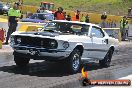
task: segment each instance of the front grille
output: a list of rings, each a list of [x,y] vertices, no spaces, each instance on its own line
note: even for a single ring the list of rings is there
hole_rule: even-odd
[[[15,44],[20,44],[22,46],[27,46],[31,47],[42,48],[53,49],[57,48],[58,45],[56,40],[47,38],[31,37],[27,36],[16,36],[15,39]],[[21,42],[19,43],[17,42],[17,38],[20,38],[21,40]],[[55,42],[55,45],[53,46],[52,47],[51,42]]]

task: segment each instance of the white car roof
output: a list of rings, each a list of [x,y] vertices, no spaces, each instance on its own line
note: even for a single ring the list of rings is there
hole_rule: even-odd
[[[95,24],[91,23],[81,22],[77,21],[73,21],[61,20],[54,20],[50,22],[60,22],[73,23],[82,24],[94,26],[101,28],[101,27]]]

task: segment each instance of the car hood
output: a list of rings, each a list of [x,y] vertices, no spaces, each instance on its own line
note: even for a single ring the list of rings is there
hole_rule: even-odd
[[[80,37],[77,36],[79,35],[75,35],[69,34],[70,35],[66,34],[62,34],[49,32],[19,32],[17,31],[15,32],[11,35],[24,36],[37,37],[45,38],[49,38],[58,40],[62,40],[67,41],[71,39],[74,40]]]
[[[41,23],[45,21],[37,19],[24,18],[23,20],[22,18],[22,22],[32,22],[39,23],[40,22]]]
[[[36,36],[34,37],[40,36],[38,37],[42,36],[41,37],[47,36],[50,37],[54,37],[60,35],[57,33],[45,32],[15,32],[11,35],[16,35],[25,36],[29,36],[33,37]]]

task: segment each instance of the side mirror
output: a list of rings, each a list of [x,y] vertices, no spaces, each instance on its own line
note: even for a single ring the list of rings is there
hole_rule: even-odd
[[[94,34],[93,32],[90,36],[91,38],[96,36],[95,32]]]

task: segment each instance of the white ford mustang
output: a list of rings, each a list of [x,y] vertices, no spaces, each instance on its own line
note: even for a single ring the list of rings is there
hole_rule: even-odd
[[[28,64],[30,59],[43,60],[53,61],[64,60],[67,64],[67,68],[68,68],[70,72],[75,73],[79,71],[81,62],[84,61],[93,61],[98,60],[101,67],[102,66],[106,66],[104,67],[110,66],[111,59],[114,52],[114,51],[118,50],[118,39],[113,38],[108,36],[108,34],[97,25],[89,23],[72,21],[64,21],[60,20],[60,21],[55,20],[53,21],[46,24],[46,25],[41,31],[37,32],[25,32],[21,33],[17,31],[12,34],[11,39],[11,46],[14,50],[14,60],[17,66],[24,66]]]

